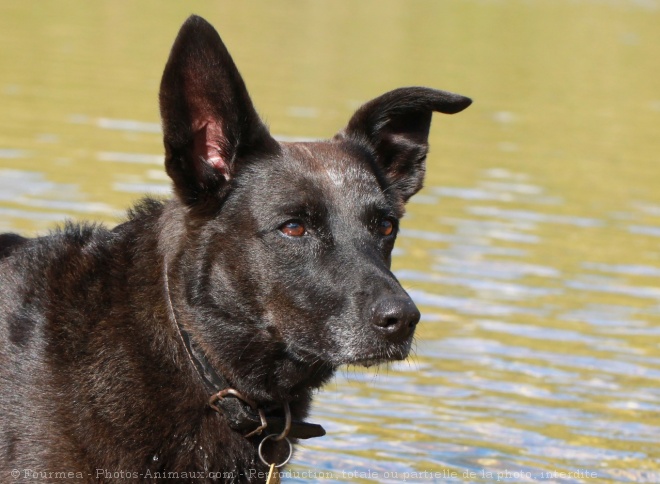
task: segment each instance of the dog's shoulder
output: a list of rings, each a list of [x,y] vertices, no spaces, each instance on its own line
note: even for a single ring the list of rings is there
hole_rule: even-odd
[[[52,230],[49,234],[33,238],[26,238],[12,233],[0,234],[0,261],[5,264],[5,270],[0,269],[0,277],[7,272],[7,267],[12,267],[17,272],[32,273],[55,263],[63,258],[75,258],[88,245],[108,239],[109,232],[103,225],[85,222],[77,223],[67,221],[63,225]]]
[[[137,226],[141,228],[140,233],[156,223],[165,203],[155,199],[146,197],[129,209],[125,220],[114,228],[110,229],[98,222],[79,222],[67,221],[52,230],[46,235],[33,238],[27,238],[14,233],[6,233],[0,234],[0,264],[6,259],[14,259],[13,266],[19,266],[26,270],[33,270],[53,264],[63,259],[73,260],[79,257],[90,258],[100,256],[115,245],[126,241],[128,232]],[[0,279],[3,272],[0,268]]]
[[[163,203],[149,199],[140,202],[130,210],[125,221],[111,229],[99,223],[79,222],[66,222],[46,235],[33,238],[25,238],[12,233],[0,235],[0,341],[0,354],[8,354],[7,344],[15,348],[9,352],[21,350],[32,351],[38,339],[34,336],[46,332],[83,332],[97,320],[92,316],[117,299],[121,304],[122,294],[130,293],[128,271],[145,272],[151,266],[155,266],[154,251],[139,250],[146,238],[158,239],[150,228],[156,225]]]
[[[151,199],[144,199],[129,210],[126,220],[112,229],[98,223],[68,221],[42,237],[26,238],[12,233],[0,234],[0,298],[4,304],[1,312],[5,314],[25,304],[25,298],[44,301],[48,299],[51,303],[66,304],[65,296],[70,293],[82,294],[89,293],[92,284],[110,285],[116,282],[117,274],[131,266],[130,257],[139,257],[140,238],[151,236],[155,239],[155,226],[164,203]],[[70,292],[67,288],[77,289]]]
[[[66,285],[73,279],[80,277],[84,260],[95,256],[108,238],[108,231],[105,227],[95,224],[66,222],[63,226],[56,228],[47,235],[33,238],[26,238],[11,234],[0,234],[0,320],[12,326],[18,315],[31,315],[32,324],[47,312],[47,308],[55,303],[58,305],[64,302],[62,295],[67,292]]]

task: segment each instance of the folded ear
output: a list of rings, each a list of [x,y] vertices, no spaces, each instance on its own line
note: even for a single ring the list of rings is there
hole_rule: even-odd
[[[176,193],[185,204],[193,205],[222,195],[237,168],[237,160],[251,152],[274,149],[277,145],[256,113],[244,83],[231,57],[215,29],[201,17],[191,16],[184,23],[174,43],[162,77],[159,96],[166,154],[166,171],[173,180]]]
[[[350,120],[346,128],[337,135],[335,139],[348,139],[363,145],[373,154],[376,164],[393,190],[397,190],[405,202],[422,187],[425,170],[425,161],[428,150],[428,136],[433,111],[449,114],[460,112],[472,103],[470,98],[444,91],[421,87],[409,87],[394,90],[372,100],[359,108]]]

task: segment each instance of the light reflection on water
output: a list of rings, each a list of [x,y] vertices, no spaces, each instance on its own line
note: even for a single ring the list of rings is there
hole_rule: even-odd
[[[462,216],[443,216],[418,228],[403,229],[400,242],[406,251],[421,241],[428,243],[425,267],[418,270],[400,268],[395,273],[420,306],[445,315],[424,320],[423,325],[451,325],[452,321],[461,321],[461,329],[438,329],[439,339],[419,338],[414,372],[403,372],[411,381],[401,382],[389,377],[385,386],[373,380],[369,391],[388,395],[362,396],[358,403],[337,394],[336,418],[340,418],[346,403],[362,415],[363,428],[371,428],[379,400],[405,402],[405,411],[397,407],[396,422],[390,422],[369,445],[374,447],[383,472],[412,472],[426,458],[450,469],[520,469],[536,474],[561,462],[567,468],[597,468],[601,479],[653,482],[654,476],[631,468],[609,470],[611,463],[622,461],[645,461],[655,455],[660,426],[657,418],[660,372],[657,308],[659,265],[582,262],[575,268],[548,259],[541,264],[528,256],[535,246],[544,244],[544,226],[568,226],[572,232],[606,226],[604,219],[531,210],[537,196],[546,198],[548,191],[535,184],[523,189],[500,184],[496,187],[525,192],[530,198],[515,209],[475,205],[492,198],[481,189],[444,190],[434,186],[428,191],[459,199]],[[592,302],[593,293],[611,294],[640,302],[633,305]],[[394,451],[386,442],[395,430],[403,433],[395,439],[407,450]],[[657,338],[641,344],[635,337],[639,335]],[[339,429],[352,441],[355,429]],[[465,445],[457,451],[447,447],[458,441]],[[425,445],[428,438],[440,440],[442,444]],[[493,174],[496,170],[486,170],[482,175],[486,180]],[[402,466],[396,456],[403,456],[409,465]],[[341,446],[357,455],[359,448]],[[343,385],[355,385],[349,375]],[[426,405],[419,403],[419,397],[428,399]],[[488,186],[482,181],[476,180],[477,186]],[[556,196],[554,205],[563,205]],[[614,229],[625,232],[625,225]]]
[[[257,104],[281,140],[310,140],[337,132],[358,103],[391,88],[420,83],[456,90],[475,97],[475,106],[455,117],[434,118],[426,188],[411,200],[395,252],[394,271],[424,312],[411,359],[376,370],[346,369],[317,396],[311,420],[325,425],[329,436],[302,444],[294,459],[293,471],[328,471],[334,476],[321,482],[401,482],[404,473],[455,471],[459,477],[418,478],[417,482],[493,482],[479,472],[516,471],[529,473],[506,482],[660,482],[660,207],[658,58],[660,6],[657,1],[569,2],[385,1],[354,4],[343,0],[321,10],[315,1],[283,14],[277,5],[252,6],[223,1],[198,11],[218,25],[245,76]],[[124,209],[144,192],[167,197],[172,190],[162,167],[162,150],[156,104],[158,78],[175,31],[188,13],[187,5],[160,5],[158,29],[143,22],[155,14],[150,7],[100,3],[103,7],[76,8],[61,16],[49,2],[41,17],[26,6],[0,5],[0,41],[27,49],[5,49],[0,64],[0,229],[40,234],[67,217],[118,221]],[[541,477],[541,471],[596,470],[599,479]],[[107,26],[108,10],[125,19]],[[254,29],[227,19],[251,19]],[[288,482],[309,482],[292,476]],[[462,477],[469,470],[479,477]]]

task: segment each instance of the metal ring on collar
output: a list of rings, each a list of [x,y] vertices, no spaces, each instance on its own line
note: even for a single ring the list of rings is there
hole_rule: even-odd
[[[271,466],[272,464],[267,462],[262,453],[262,449],[263,445],[268,439],[274,439],[278,436],[275,434],[270,434],[263,438],[263,439],[259,445],[258,450],[258,455],[261,461],[267,466]],[[280,468],[287,464],[290,460],[292,456],[293,451],[293,447],[290,441],[286,436],[284,439],[287,443],[289,447],[289,452],[287,458],[281,463],[275,466],[276,468]]]

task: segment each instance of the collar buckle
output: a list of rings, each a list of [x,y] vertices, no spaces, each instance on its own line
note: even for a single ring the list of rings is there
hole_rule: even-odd
[[[211,396],[208,403],[210,407],[218,413],[226,415],[226,411],[222,410],[227,406],[223,405],[226,396],[231,395],[237,398],[243,402],[249,405],[252,410],[258,412],[260,423],[258,427],[244,436],[246,439],[254,435],[259,435],[269,426],[263,409],[258,407],[254,401],[246,397],[236,390],[231,388],[226,388],[212,395]],[[290,422],[290,411],[288,414]],[[288,410],[288,403],[286,406]],[[222,405],[223,409],[219,406]],[[230,421],[230,426],[232,426]]]

